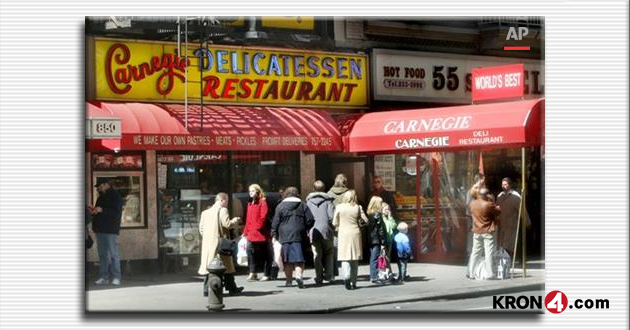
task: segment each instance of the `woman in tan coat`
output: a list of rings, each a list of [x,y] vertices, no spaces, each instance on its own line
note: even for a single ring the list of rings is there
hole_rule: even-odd
[[[234,227],[240,223],[240,218],[236,217],[230,220],[227,207],[229,199],[227,193],[217,193],[214,205],[201,213],[199,225],[199,230],[202,237],[201,254],[201,260],[198,272],[201,275],[205,275],[204,288],[204,294],[207,294],[206,285],[208,278],[208,273],[207,266],[216,256],[220,238],[229,238],[229,229]],[[224,276],[225,287],[232,296],[238,294],[244,289],[241,287],[237,287],[234,279],[235,267],[233,263],[232,257],[220,255],[220,257],[226,269]]]
[[[357,202],[357,196],[355,190],[349,190],[343,194],[342,203],[336,206],[336,208],[333,219],[333,225],[338,232],[338,260],[342,262],[342,267],[344,282],[346,289],[351,290],[356,288],[358,268],[358,264],[362,257],[362,239],[360,227],[364,226],[368,224],[368,219],[362,208]]]

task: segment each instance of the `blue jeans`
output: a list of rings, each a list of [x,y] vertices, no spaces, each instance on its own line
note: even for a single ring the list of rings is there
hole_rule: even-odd
[[[371,245],[370,250],[370,280],[377,280],[378,278],[377,260],[380,254],[380,245]]]
[[[118,252],[118,243],[116,234],[112,234],[96,233],[98,255],[99,253],[100,265],[99,278],[108,279],[121,279],[121,269],[120,260]]]
[[[398,265],[399,273],[398,280],[403,282],[407,274],[407,265],[409,258],[401,257],[399,255],[398,261]]]

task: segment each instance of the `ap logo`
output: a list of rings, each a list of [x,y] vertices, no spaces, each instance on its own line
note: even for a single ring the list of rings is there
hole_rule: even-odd
[[[529,31],[527,27],[518,27],[518,35],[515,27],[510,27],[507,35],[506,40],[522,40],[522,37],[527,36]]]

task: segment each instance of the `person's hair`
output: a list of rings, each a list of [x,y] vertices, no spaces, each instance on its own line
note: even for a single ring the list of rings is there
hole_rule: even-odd
[[[260,185],[256,184],[251,184],[249,187],[250,190],[253,189],[258,193],[258,197],[261,199],[263,199],[265,198],[265,194]]]
[[[299,197],[299,191],[296,187],[290,186],[291,187],[287,187],[284,193],[284,198],[293,197]]]
[[[318,180],[314,182],[313,187],[314,191],[319,192],[324,192],[325,190],[325,183],[320,180]]]
[[[511,188],[513,184],[513,181],[508,177],[506,177],[502,179],[502,182],[505,181],[510,185]]]
[[[223,200],[229,200],[228,194],[223,192],[218,192],[215,198],[215,203],[220,201]]]
[[[408,226],[406,222],[404,222],[402,221],[398,223],[397,228],[398,231],[405,234],[408,232]]]
[[[382,205],[381,210],[384,210],[385,208],[389,208],[391,213],[391,207],[388,203],[384,202],[382,202]]]
[[[347,187],[347,177],[343,174],[341,173],[337,175],[334,181],[334,186],[337,187]]]
[[[352,205],[356,205],[358,202],[358,198],[355,190],[349,189],[351,190],[346,191],[342,196],[342,201],[343,203],[347,203]]]
[[[367,214],[371,215],[375,213],[380,213],[382,212],[383,204],[383,200],[381,197],[377,196],[373,196],[370,200],[369,205],[368,203]]]
[[[490,191],[486,188],[480,188],[478,193],[478,197],[479,196],[483,197],[488,196],[489,192]]]

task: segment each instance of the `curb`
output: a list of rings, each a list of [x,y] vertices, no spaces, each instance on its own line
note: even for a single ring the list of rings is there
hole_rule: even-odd
[[[495,295],[503,293],[544,289],[544,282],[538,282],[536,283],[530,283],[500,288],[490,288],[471,291],[463,291],[450,293],[429,295],[421,297],[401,299],[381,301],[375,303],[363,304],[335,307],[323,309],[303,311],[295,312],[306,314],[336,313],[358,308],[388,304],[413,302],[429,300],[448,299],[452,300],[470,298],[489,295]]]

